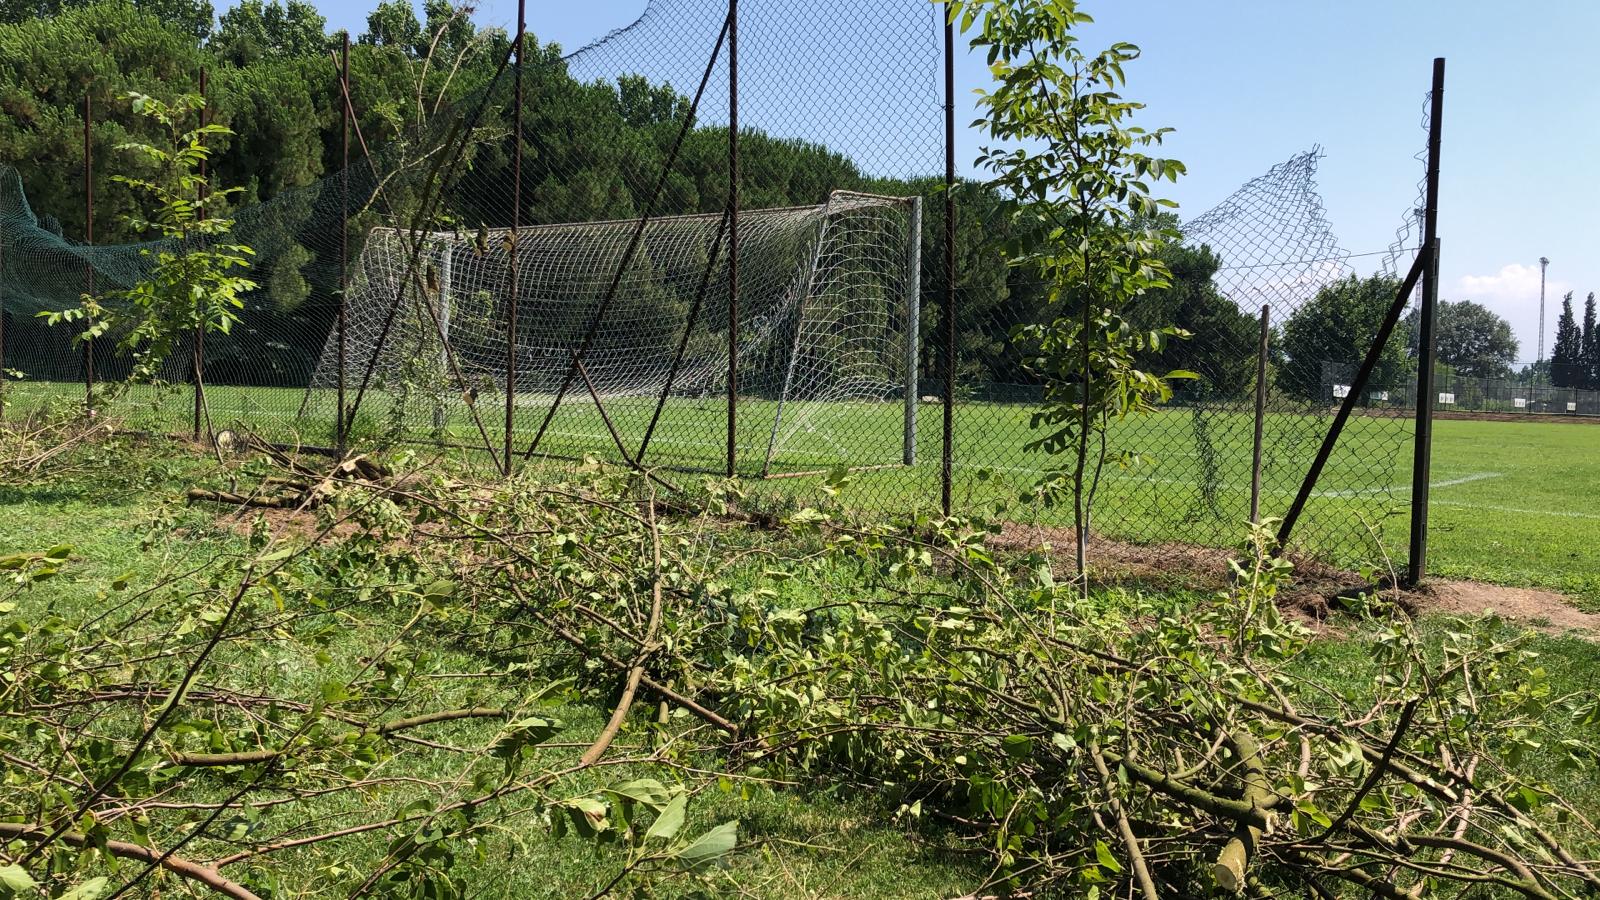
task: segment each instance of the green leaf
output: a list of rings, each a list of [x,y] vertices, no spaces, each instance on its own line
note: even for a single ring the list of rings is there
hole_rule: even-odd
[[[1095,844],[1096,861],[1104,868],[1116,873],[1121,873],[1124,869],[1104,841],[1097,840]]]
[[[31,891],[36,887],[36,883],[29,873],[19,865],[11,864],[0,867],[0,896],[9,898],[25,892]]]
[[[609,829],[610,823],[608,818],[609,808],[606,804],[592,797],[581,797],[565,801],[561,804],[568,810],[570,820],[576,831],[583,836],[592,838]]]
[[[88,880],[74,887],[61,895],[57,900],[97,900],[105,891],[108,879],[102,875]]]
[[[1331,818],[1313,803],[1309,801],[1303,801],[1295,805],[1295,809],[1323,828],[1331,827],[1333,823]]]
[[[687,794],[679,793],[670,800],[644,835],[647,840],[652,839],[671,840],[684,825],[687,802]]]
[[[693,842],[676,852],[673,856],[690,868],[699,868],[712,862],[732,851],[736,845],[737,840],[738,820],[733,820],[715,827],[703,834]]]
[[[654,779],[639,779],[608,787],[606,791],[617,796],[634,800],[656,810],[660,810],[673,799],[673,793],[660,782]]]

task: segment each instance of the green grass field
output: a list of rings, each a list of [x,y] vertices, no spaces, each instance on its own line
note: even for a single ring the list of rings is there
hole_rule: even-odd
[[[236,514],[201,506],[184,507],[168,525],[186,537],[142,547],[152,515],[196,481],[226,485],[225,474],[206,458],[155,442],[80,449],[77,473],[67,480],[0,485],[0,552],[40,549],[66,540],[75,546],[67,573],[21,596],[19,616],[57,615],[70,624],[96,620],[107,608],[106,584],[119,576],[139,587],[165,571],[181,571],[217,553],[243,549],[244,537],[225,526]],[[843,795],[824,784],[772,787],[757,781],[738,781],[697,795],[691,814],[694,829],[737,818],[743,849],[729,862],[725,885],[739,884],[738,896],[757,898],[829,897],[954,897],[970,892],[988,873],[971,852],[935,828],[920,829],[892,818],[893,806],[878,796]],[[618,854],[573,838],[551,839],[543,829],[496,829],[484,835],[474,855],[462,854],[458,873],[474,898],[587,897],[618,869]],[[379,605],[358,610],[365,627],[342,627],[356,617],[343,618],[327,639],[220,656],[217,669],[238,682],[309,694],[333,671],[340,677],[379,651],[407,610]],[[347,886],[349,871],[367,872],[384,859],[393,836],[385,831],[275,856],[257,875],[285,896],[320,896]],[[361,795],[345,794],[307,801],[292,814],[314,832],[369,816],[371,809],[400,810],[427,793],[407,786],[407,779],[441,779],[457,770],[450,754],[413,751],[389,771],[396,783]],[[1296,675],[1358,695],[1379,676],[1372,650],[1383,631],[1351,621],[1315,642]],[[1594,690],[1600,649],[1579,638],[1535,636],[1531,645],[1540,651],[1555,691]],[[1600,808],[1600,796],[1590,772],[1560,769],[1558,753],[1539,750],[1527,762],[1528,769],[1592,817]],[[607,711],[599,700],[572,700],[549,711],[568,724],[562,739],[582,743],[598,732]],[[1442,423],[1440,459],[1505,434],[1475,423]],[[794,602],[811,602],[834,588],[829,569],[802,567],[784,589]],[[447,671],[492,671],[498,660],[446,645],[436,648],[435,668]],[[476,746],[493,739],[496,727],[469,721],[445,727],[431,736],[458,746]],[[435,707],[497,702],[501,689],[475,694],[451,680],[439,682]],[[573,781],[571,791],[653,773],[628,766]],[[748,557],[725,574],[732,587],[769,564],[765,554]],[[1585,439],[1587,429],[1546,425],[1533,430],[1534,440]],[[1423,640],[1436,649],[1452,622],[1429,618],[1420,623]],[[576,752],[563,744],[542,750],[530,765],[555,766]],[[690,896],[691,884],[672,882],[652,897]],[[207,800],[221,800],[235,788],[221,777]],[[1552,730],[1547,741],[1587,736]],[[126,721],[110,717],[100,728],[125,727]],[[1459,486],[1489,486],[1500,480],[1485,478]],[[1591,838],[1580,838],[1579,852],[1588,852]]]
[[[1600,609],[1600,545],[1588,538],[1600,522],[1600,425],[1529,419],[1525,422],[1445,420],[1437,421],[1432,481],[1431,573],[1556,589]],[[839,493],[840,503],[865,512],[932,511],[938,507],[942,409],[932,404],[920,407],[915,466],[902,466],[904,408],[896,402],[789,403],[781,412],[773,400],[741,399],[737,447],[738,468],[746,475],[800,475],[747,482],[749,492],[784,504],[820,500],[824,478],[814,474],[842,464],[859,469]],[[1095,530],[1109,537],[1143,543],[1233,544],[1248,517],[1252,421],[1248,413],[1173,409],[1115,426],[1109,449],[1139,455],[1132,466],[1109,465],[1102,474]],[[1412,423],[1402,418],[1356,417],[1346,430],[1295,533],[1300,548],[1344,565],[1403,560],[1408,542]],[[1053,526],[1070,522],[1070,511],[1015,502],[1050,464],[1044,455],[1023,451],[1030,438],[1030,405],[970,402],[958,405],[954,427],[954,495],[958,509],[1014,519]],[[215,427],[245,423],[271,439],[320,445],[333,443],[331,391],[309,397],[297,389],[214,387],[208,395]],[[403,431],[426,443],[437,436],[467,448],[503,442],[503,398],[486,396],[476,402],[483,433],[466,405],[452,397],[438,429],[430,401],[399,405],[375,390],[365,400],[354,430],[358,436]],[[726,460],[725,400],[672,398],[655,429],[646,461],[659,467],[721,472]],[[1268,418],[1263,471],[1262,514],[1281,515],[1290,503],[1329,423],[1329,416],[1274,413]],[[619,457],[606,424],[581,386],[554,417],[540,446],[541,455]],[[142,389],[118,401],[113,411],[137,428],[184,431],[191,418],[192,396],[187,388]],[[652,419],[653,398],[608,398],[606,409],[632,455]],[[13,416],[46,398],[73,404],[82,395],[79,385],[12,383],[7,400]],[[519,397],[515,423],[516,448],[524,450],[545,417],[549,396]]]

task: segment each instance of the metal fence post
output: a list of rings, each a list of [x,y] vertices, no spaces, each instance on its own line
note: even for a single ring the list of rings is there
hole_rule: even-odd
[[[736,473],[739,307],[739,210],[740,200],[738,66],[738,0],[728,0],[729,89],[730,114],[729,121],[729,272],[728,329],[727,340],[728,356],[726,475],[731,478]]]
[[[5,229],[0,229],[0,424],[5,420],[5,271]]]
[[[944,294],[943,315],[945,380],[943,402],[941,469],[941,510],[947,517],[952,513],[953,473],[953,426],[954,384],[957,370],[956,351],[956,336],[955,207],[953,193],[955,178],[954,144],[955,138],[955,91],[954,84],[955,22],[947,11],[945,24],[944,71],[945,130],[944,214],[945,218],[944,251]]]
[[[1434,396],[1435,330],[1438,296],[1439,237],[1437,225],[1445,59],[1435,58],[1433,65],[1427,156],[1426,191],[1423,236],[1430,258],[1422,279],[1422,306],[1420,312],[1419,362],[1409,549],[1406,582],[1414,587],[1426,574],[1427,533],[1429,509]]]
[[[192,371],[193,385],[193,407],[192,436],[195,441],[201,440],[205,406],[203,393],[204,369],[204,307],[198,297],[195,302],[202,317],[196,324],[193,335]],[[205,205],[208,195],[206,159],[202,157],[197,165],[200,182],[196,192],[199,203],[197,217],[202,220],[206,218]],[[200,113],[200,122],[202,129],[209,124],[210,116],[207,87],[207,71],[203,66],[199,73],[199,89],[202,105]],[[200,137],[200,142],[203,147],[206,139],[204,133]]]
[[[348,287],[349,183],[349,146],[350,124],[349,77],[349,33],[346,29],[342,34],[342,51],[339,81],[341,116],[341,164],[340,269],[337,314],[336,362],[337,376],[336,391],[335,446],[341,459],[345,456],[348,424],[345,420],[346,386],[347,317],[346,296]]]
[[[93,167],[91,137],[92,115],[92,98],[86,93],[84,100],[84,126],[83,130],[85,207],[85,247],[92,247],[94,242],[94,230]],[[93,413],[94,362],[93,337],[84,339],[83,362],[86,412]],[[85,294],[92,297],[95,289],[95,282],[92,262],[86,250],[84,260]],[[93,326],[92,318],[86,322],[86,329]]]
[[[525,0],[518,0],[518,18],[515,45],[516,61],[513,126],[513,201],[511,238],[509,250],[510,283],[506,341],[507,359],[505,394],[503,457],[504,474],[508,477],[514,473],[512,460],[517,371],[518,316],[520,279],[519,258],[520,232],[523,115],[524,87],[523,76],[525,25]]]
[[[1267,381],[1270,334],[1270,305],[1262,304],[1260,315],[1260,333],[1259,338],[1255,400],[1250,509],[1250,520],[1252,524],[1259,524],[1265,411],[1267,396]]]
[[[1297,493],[1284,516],[1277,534],[1277,552],[1286,550],[1293,530],[1305,508],[1343,430],[1356,405],[1366,394],[1369,380],[1408,303],[1430,261],[1432,246],[1423,248],[1403,281],[1344,397],[1337,412],[1312,461]]]

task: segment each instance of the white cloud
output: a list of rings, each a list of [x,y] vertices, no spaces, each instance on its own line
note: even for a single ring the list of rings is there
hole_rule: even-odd
[[[1482,304],[1508,320],[1519,342],[1519,360],[1532,361],[1537,356],[1540,295],[1540,267],[1536,265],[1513,263],[1502,266],[1494,275],[1466,275],[1458,278],[1454,290],[1444,294],[1443,299],[1454,301],[1469,300]],[[1546,281],[1545,356],[1551,352],[1557,318],[1560,313],[1562,295],[1574,289],[1568,282],[1553,278]],[[1575,296],[1575,304],[1583,298]]]

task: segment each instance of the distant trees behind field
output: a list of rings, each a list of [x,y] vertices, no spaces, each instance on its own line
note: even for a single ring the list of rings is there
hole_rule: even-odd
[[[129,89],[167,97],[195,90],[200,68],[208,68],[214,119],[237,133],[220,141],[210,167],[218,182],[246,186],[240,206],[281,198],[340,171],[340,97],[325,18],[305,0],[243,0],[217,19],[207,0],[0,0],[0,162],[18,168],[32,208],[57,220],[66,238],[83,235],[82,104],[86,90],[93,98],[97,243],[130,242],[144,237],[125,221],[136,201],[112,175],[134,163],[115,148],[146,135],[124,98]],[[637,217],[689,106],[684,88],[632,76],[609,82],[582,82],[567,71],[558,47],[527,36],[522,222],[531,224]],[[371,13],[351,52],[356,118],[370,147],[415,140],[421,106],[447,108],[483,93],[510,41],[504,31],[479,29],[445,0],[426,0],[420,18],[406,0],[383,0]],[[957,342],[963,384],[1033,384],[1010,329],[1039,320],[1046,303],[1040,285],[1025,268],[1007,268],[991,247],[1008,238],[1000,197],[969,182],[959,186],[956,244],[959,310]],[[1173,273],[1172,286],[1144,295],[1132,310],[1140,323],[1178,325],[1196,337],[1168,343],[1149,363],[1153,370],[1188,369],[1203,376],[1182,395],[1244,399],[1254,383],[1256,311],[1219,291],[1212,276],[1229,263],[1208,246],[1164,247],[1161,256]],[[743,203],[749,208],[815,204],[839,188],[924,197],[924,366],[939,373],[943,231],[942,178],[875,178],[848,156],[819,144],[746,130],[741,139]],[[1277,328],[1273,363],[1277,388],[1310,401],[1327,401],[1321,366],[1359,362],[1397,285],[1379,276],[1331,283]],[[470,190],[455,191],[450,215],[470,226],[509,224],[513,149],[509,102],[488,104],[484,132],[494,134],[473,150]],[[663,213],[718,212],[727,198],[726,127],[706,123],[691,129],[667,187]],[[1440,359],[1463,373],[1506,373],[1516,350],[1507,325],[1480,305],[1453,302],[1440,307]],[[311,342],[328,332],[334,312],[329,285],[303,285],[264,299],[265,315],[282,317],[282,340]],[[1374,383],[1398,383],[1415,368],[1402,336],[1385,352]],[[337,269],[302,246],[274,257],[314,282]],[[1593,325],[1577,341],[1595,359]]]
[[[1549,380],[1554,386],[1576,388],[1587,390],[1600,390],[1600,328],[1597,324],[1596,296],[1593,291],[1587,295],[1581,327],[1574,313],[1572,291],[1563,297],[1562,311],[1558,319],[1556,337],[1552,355],[1549,361]]]

